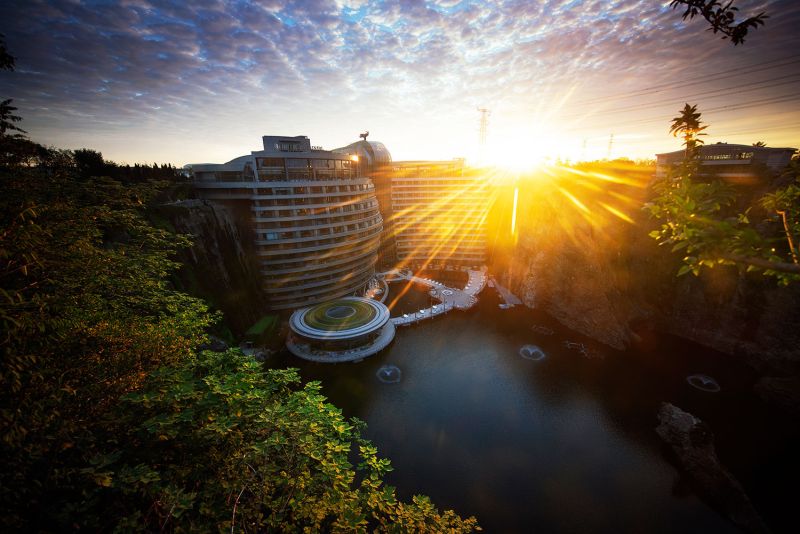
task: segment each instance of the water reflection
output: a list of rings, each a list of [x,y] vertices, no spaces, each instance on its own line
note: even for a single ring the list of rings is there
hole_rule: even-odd
[[[452,508],[464,515],[476,515],[486,532],[736,532],[735,528],[687,489],[676,469],[671,465],[654,430],[659,402],[670,401],[707,421],[717,435],[717,449],[723,461],[739,477],[764,515],[775,525],[792,509],[790,485],[797,472],[780,465],[792,452],[789,444],[796,441],[796,427],[769,441],[771,450],[763,455],[764,441],[776,428],[750,394],[753,378],[731,361],[673,339],[662,339],[656,352],[608,352],[605,360],[589,359],[563,346],[565,339],[590,344],[574,332],[567,331],[546,315],[520,307],[497,314],[498,300],[485,291],[481,302],[471,311],[454,313],[399,330],[392,347],[358,365],[328,366],[286,358],[276,364],[300,367],[304,378],[322,381],[324,393],[348,415],[368,421],[367,435],[396,468],[386,479],[406,499],[417,493],[428,494],[439,507]],[[727,384],[718,395],[709,395],[687,386],[686,375],[699,370]],[[389,360],[402,371],[402,381],[387,388],[374,377]],[[519,355],[522,345],[534,346],[550,356],[533,365]],[[533,324],[542,326],[540,334],[530,328]]]

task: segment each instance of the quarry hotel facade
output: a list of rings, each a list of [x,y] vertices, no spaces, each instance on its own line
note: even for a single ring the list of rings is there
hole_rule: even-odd
[[[394,162],[384,144],[364,139],[333,151],[313,146],[307,136],[263,136],[263,148],[222,164],[187,164],[198,197],[239,212],[250,229],[263,286],[273,310],[294,310],[343,297],[364,295],[377,270],[396,267],[417,270],[427,268],[458,269],[478,268],[486,262],[485,220],[488,209],[485,179],[478,173],[466,171],[462,159],[444,162]]]

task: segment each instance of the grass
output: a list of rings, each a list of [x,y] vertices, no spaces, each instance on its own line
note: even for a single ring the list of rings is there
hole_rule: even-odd
[[[368,323],[376,316],[377,312],[370,304],[364,302],[342,299],[324,303],[314,307],[305,315],[304,320],[305,324],[316,329],[328,331],[342,331],[361,326]],[[356,312],[348,317],[339,318],[329,316],[327,311],[337,307],[346,307],[351,308]]]

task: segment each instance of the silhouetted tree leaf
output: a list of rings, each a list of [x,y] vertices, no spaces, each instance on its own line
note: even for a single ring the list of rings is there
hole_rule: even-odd
[[[735,16],[739,9],[733,5],[734,1],[730,0],[725,5],[716,0],[671,0],[670,5],[673,9],[686,7],[682,16],[684,20],[700,15],[712,26],[708,29],[714,33],[723,33],[723,39],[730,38],[734,45],[742,44],[749,31],[754,30],[760,25],[764,25],[768,16],[763,12],[735,24]]]

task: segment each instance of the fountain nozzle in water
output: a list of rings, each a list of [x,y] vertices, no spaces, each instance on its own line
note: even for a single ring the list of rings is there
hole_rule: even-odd
[[[539,361],[544,359],[546,355],[541,348],[535,345],[525,345],[520,348],[519,353],[523,358],[535,361]]]
[[[713,378],[709,376],[701,374],[695,374],[687,377],[686,380],[690,385],[699,390],[706,392],[719,392],[721,388],[718,382]]]
[[[400,369],[396,366],[392,365],[384,365],[377,370],[376,375],[379,381],[386,384],[392,384],[399,383],[402,377],[402,373]]]

